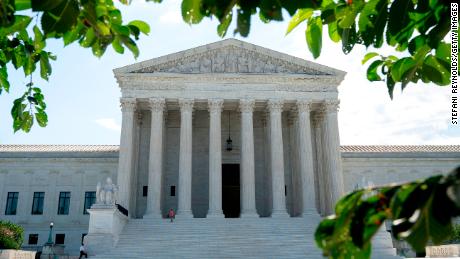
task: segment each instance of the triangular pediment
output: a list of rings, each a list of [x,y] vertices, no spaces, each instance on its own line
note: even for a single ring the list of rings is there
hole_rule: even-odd
[[[141,62],[120,68],[114,70],[115,74],[124,73],[170,73],[193,74],[216,73],[265,74],[291,74],[314,75],[323,75],[344,77],[345,72],[338,70],[265,48],[234,39],[227,39],[221,41],[202,46]]]

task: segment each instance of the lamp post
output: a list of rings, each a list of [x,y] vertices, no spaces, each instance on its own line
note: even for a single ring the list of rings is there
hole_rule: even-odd
[[[230,136],[230,111],[228,111],[228,133],[229,135],[227,140],[226,141],[226,150],[228,151],[232,151],[233,147],[232,142],[232,140]]]
[[[48,240],[45,245],[47,245],[52,246],[53,244],[52,235],[52,231],[54,224],[52,221],[50,224],[50,228]]]

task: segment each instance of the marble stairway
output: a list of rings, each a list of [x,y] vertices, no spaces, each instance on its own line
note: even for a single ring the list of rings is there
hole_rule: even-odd
[[[210,258],[323,258],[320,251],[314,243],[313,236],[317,223],[316,221],[298,218],[272,219],[274,218],[216,219],[197,218],[193,219],[177,219],[173,224],[165,219],[133,219],[125,227],[115,248],[105,254],[97,255],[92,258]],[[380,242],[376,248],[372,258],[392,258],[395,253],[391,247],[391,240],[379,238]]]

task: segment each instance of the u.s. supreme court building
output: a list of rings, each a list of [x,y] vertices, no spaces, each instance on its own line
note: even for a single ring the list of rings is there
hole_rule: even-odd
[[[412,180],[435,174],[447,173],[460,163],[460,146],[340,146],[338,117],[339,102],[337,89],[345,76],[344,72],[234,39],[229,39],[119,68],[114,70],[121,92],[122,131],[119,146],[33,145],[0,145],[0,218],[22,224],[25,229],[25,249],[39,248],[48,240],[49,222],[54,222],[53,239],[64,246],[67,254],[78,254],[78,248],[84,236],[90,253],[99,258],[171,257],[176,258],[289,258],[322,257],[314,244],[313,233],[321,217],[332,214],[334,203],[345,193],[359,187]],[[389,235],[383,231],[375,252],[390,257],[394,252]],[[164,219],[171,208],[177,212],[176,222],[172,224]],[[98,196],[107,187],[113,201],[105,203]],[[114,182],[113,188],[104,183],[109,176]]]

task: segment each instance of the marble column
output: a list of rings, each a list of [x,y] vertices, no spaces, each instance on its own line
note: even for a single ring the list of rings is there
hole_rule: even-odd
[[[210,116],[209,143],[209,208],[207,216],[209,218],[222,218],[224,217],[222,209],[222,157],[221,134],[221,116],[224,99],[214,99],[208,101],[208,105]]]
[[[147,207],[144,218],[148,217],[153,218],[161,218],[162,216],[161,208],[162,178],[163,143],[164,114],[165,104],[165,99],[161,98],[153,98],[149,100],[149,104],[151,112],[151,124],[150,141],[149,164],[148,184]]]
[[[120,145],[118,169],[117,184],[119,186],[118,203],[119,204],[129,211],[129,215],[134,215],[133,209],[130,205],[131,195],[131,190],[133,183],[132,175],[134,166],[134,145],[133,147],[134,139],[134,127],[136,104],[136,98],[121,98],[122,118],[122,126],[120,138]]]
[[[327,175],[324,169],[324,158],[323,151],[324,147],[323,142],[323,133],[322,135],[323,128],[321,127],[323,123],[324,114],[323,110],[320,109],[315,111],[315,113],[313,117],[314,123],[313,122],[314,127],[316,146],[315,144],[316,150],[316,169],[317,173],[318,181],[319,209],[321,216],[325,216],[326,214],[328,201],[327,196],[326,189],[328,185]]]
[[[313,164],[313,153],[311,135],[311,125],[310,116],[311,100],[297,100],[298,116],[298,123],[299,135],[298,145],[300,164],[301,192],[302,206],[302,216],[318,216],[315,206],[316,197],[315,196],[315,184]]]
[[[256,211],[255,190],[255,176],[254,153],[253,112],[255,101],[251,99],[240,99],[241,123],[241,194],[241,213],[240,217],[259,217]]]
[[[339,135],[338,124],[338,116],[337,116],[339,105],[339,100],[326,100],[325,105],[326,110],[325,121],[325,141],[324,145],[326,148],[325,152],[327,157],[327,163],[326,165],[328,174],[329,186],[330,187],[329,191],[331,194],[331,202],[330,200],[331,209],[328,213],[333,213],[332,208],[334,208],[336,203],[341,197],[344,193],[343,175],[342,171],[341,160],[341,156]]]
[[[180,99],[179,103],[181,114],[179,161],[179,179],[178,202],[177,218],[192,218],[193,216],[191,207],[192,183],[192,116],[194,100],[190,99]]]
[[[283,147],[282,124],[282,117],[281,115],[283,107],[283,100],[268,100],[268,106],[270,113],[270,142],[271,146],[270,151],[272,186],[272,217],[287,217],[289,216],[286,209],[285,184],[284,171],[284,158]]]

